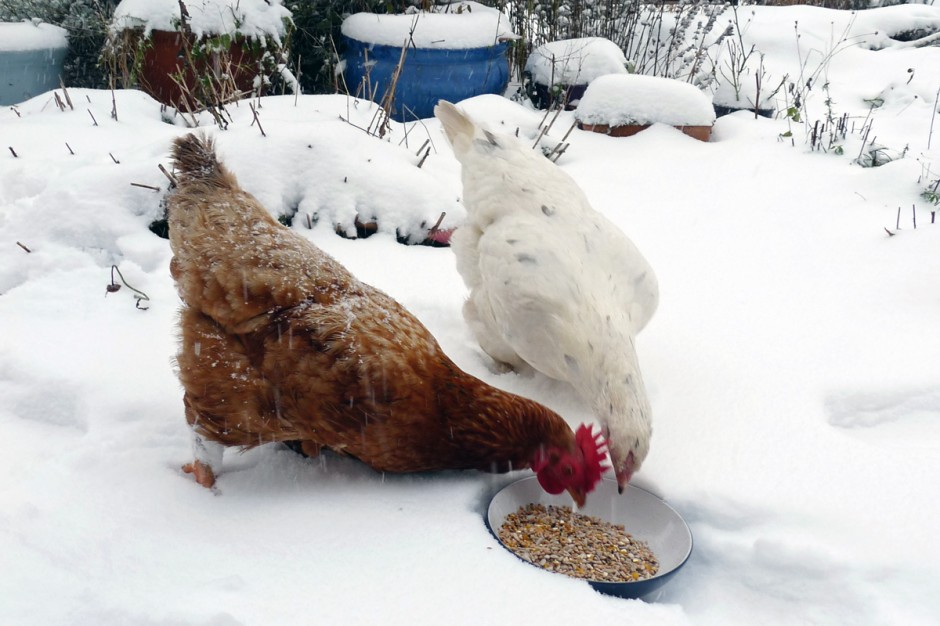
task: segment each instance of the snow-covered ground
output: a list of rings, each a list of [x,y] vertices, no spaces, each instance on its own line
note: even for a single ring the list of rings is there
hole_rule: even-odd
[[[663,125],[620,140],[574,129],[559,164],[581,184],[592,202],[634,240],[659,274],[661,306],[637,344],[654,414],[652,452],[634,482],[664,497],[687,518],[697,543],[688,565],[649,603],[597,595],[587,584],[526,566],[499,546],[482,523],[487,495],[512,477],[465,472],[410,476],[381,475],[354,461],[327,454],[310,461],[276,445],[227,456],[216,496],[178,469],[191,456],[174,364],[177,298],[168,269],[169,246],[147,229],[160,214],[162,193],[132,183],[167,188],[157,164],[167,164],[171,139],[189,130],[163,121],[158,105],[140,92],[117,91],[115,120],[110,92],[69,90],[75,110],[60,111],[48,93],[0,114],[0,624],[207,625],[346,623],[363,624],[935,624],[939,613],[940,538],[935,531],[940,511],[940,229],[920,195],[924,166],[940,171],[940,126],[934,97],[940,87],[940,47],[891,47],[881,50],[847,44],[827,65],[833,108],[861,129],[875,97],[870,140],[903,157],[875,169],[857,166],[861,135],[849,133],[840,154],[810,151],[803,124],[739,113],[717,119],[711,143],[701,143]],[[391,128],[390,142],[365,134],[375,110],[341,96],[263,99],[260,132],[246,104],[232,110],[236,121],[222,133],[205,120],[228,167],[276,214],[295,214],[292,227],[416,313],[460,366],[492,384],[543,401],[577,425],[591,416],[572,389],[544,378],[493,373],[460,316],[465,292],[449,249],[397,244],[395,232],[419,233],[445,212],[444,228],[461,222],[459,169],[435,120]],[[747,35],[766,47],[769,72],[797,72],[801,59],[818,58],[851,17],[849,13],[793,7],[757,9]],[[543,115],[493,95],[461,104],[490,129],[531,136]],[[940,7],[908,6],[858,14],[854,27],[885,43],[878,18],[904,24],[940,19]],[[357,212],[378,221],[380,233],[365,240],[344,239]],[[138,308],[128,287],[108,294],[113,265],[150,299]],[[824,93],[818,84],[806,106],[809,124],[825,115]],[[572,123],[573,113],[562,113],[551,132],[560,138]],[[805,49],[796,52],[795,20]],[[427,138],[432,152],[418,168]]]

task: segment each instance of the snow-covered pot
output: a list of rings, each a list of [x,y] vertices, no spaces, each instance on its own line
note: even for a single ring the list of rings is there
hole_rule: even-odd
[[[527,90],[532,101],[538,108],[549,108],[563,93],[567,110],[574,110],[587,87],[597,77],[610,74],[627,74],[627,60],[622,50],[610,40],[598,37],[587,37],[550,42],[537,47],[528,57],[524,71],[526,77],[530,84]]]
[[[575,112],[575,117],[579,128],[620,137],[633,135],[655,123],[671,125],[690,136],[703,141],[708,141],[716,117],[710,97],[688,83],[672,79],[639,75],[608,75],[599,77],[589,85]]]
[[[44,23],[25,21],[16,23],[10,22],[0,22],[0,105],[15,104],[58,87],[64,62],[68,49],[67,31],[60,27]]]
[[[239,92],[249,93],[259,89],[268,70],[265,64],[273,65],[291,24],[291,12],[279,4],[270,4],[264,0],[122,0],[115,10],[109,30],[109,42],[105,53],[128,58],[141,88],[162,103],[179,107],[184,101],[183,92],[177,79],[193,94],[197,94],[197,81],[210,79],[228,82],[229,77]],[[186,9],[185,20],[181,15],[181,5]]]
[[[454,102],[482,94],[502,94],[509,82],[508,39],[513,38],[506,17],[498,11],[479,6],[472,11],[386,15],[366,13],[354,14],[343,21],[342,30],[344,48],[344,79],[349,93],[382,102],[389,94],[393,94],[391,112],[394,119],[404,121],[432,117],[434,105],[441,99]]]
[[[193,68],[185,62],[183,35],[178,32],[155,30],[150,33],[149,44],[144,48],[138,79],[141,89],[160,102],[176,107],[181,107],[184,93],[176,79],[181,78],[189,92],[193,93],[199,76],[203,75],[208,71],[219,72],[221,53],[215,53],[210,56],[197,59]],[[258,66],[263,50],[252,48],[244,38],[235,38],[228,47],[227,55],[234,70],[231,74],[233,80],[238,89],[243,92],[252,92],[255,78],[258,74]]]

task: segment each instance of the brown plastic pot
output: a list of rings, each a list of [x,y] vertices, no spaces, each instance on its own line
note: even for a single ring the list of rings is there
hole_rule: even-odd
[[[155,30],[151,32],[150,44],[144,53],[140,71],[139,82],[142,89],[157,100],[165,104],[179,108],[183,100],[183,92],[174,80],[186,63],[181,33]],[[254,79],[258,72],[258,63],[260,55],[252,51],[243,38],[239,37],[233,40],[229,50],[234,81],[240,91],[247,92],[252,91]],[[213,54],[210,58],[196,61],[196,69],[201,76],[209,70],[219,76],[223,69],[218,54]],[[190,67],[182,71],[183,81],[192,93],[196,93],[196,76]]]
[[[581,129],[617,137],[625,137],[634,135],[650,127],[650,125],[634,125],[636,124],[611,126],[604,124],[584,124],[578,121],[578,127]],[[673,126],[687,135],[704,142],[709,141],[712,129],[712,126]]]

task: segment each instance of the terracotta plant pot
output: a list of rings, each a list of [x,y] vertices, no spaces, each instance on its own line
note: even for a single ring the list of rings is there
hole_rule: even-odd
[[[179,108],[183,102],[183,92],[174,79],[182,70],[182,79],[191,93],[196,93],[197,81],[196,74],[191,67],[183,68],[186,64],[182,35],[176,32],[154,30],[151,34],[149,46],[144,52],[140,70],[139,81],[141,88],[155,99],[165,104]],[[243,92],[251,92],[254,80],[258,73],[258,63],[262,52],[254,52],[246,41],[240,37],[234,39],[229,47],[228,53],[233,71],[232,76],[237,87]],[[198,74],[203,76],[209,70],[217,76],[229,69],[221,67],[220,54],[213,54],[207,59],[197,59],[195,63]]]
[[[604,124],[584,124],[579,121],[578,126],[581,129],[617,137],[626,137],[634,135],[650,127],[650,125],[620,125],[612,127]],[[698,140],[706,142],[710,140],[712,126],[673,126],[685,134]]]

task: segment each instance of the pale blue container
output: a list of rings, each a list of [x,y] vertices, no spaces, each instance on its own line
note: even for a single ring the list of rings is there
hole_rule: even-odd
[[[64,62],[68,49],[66,30],[59,27],[43,23],[22,22],[18,23],[0,23],[0,105],[10,105],[19,103],[46,92],[59,87]]]

